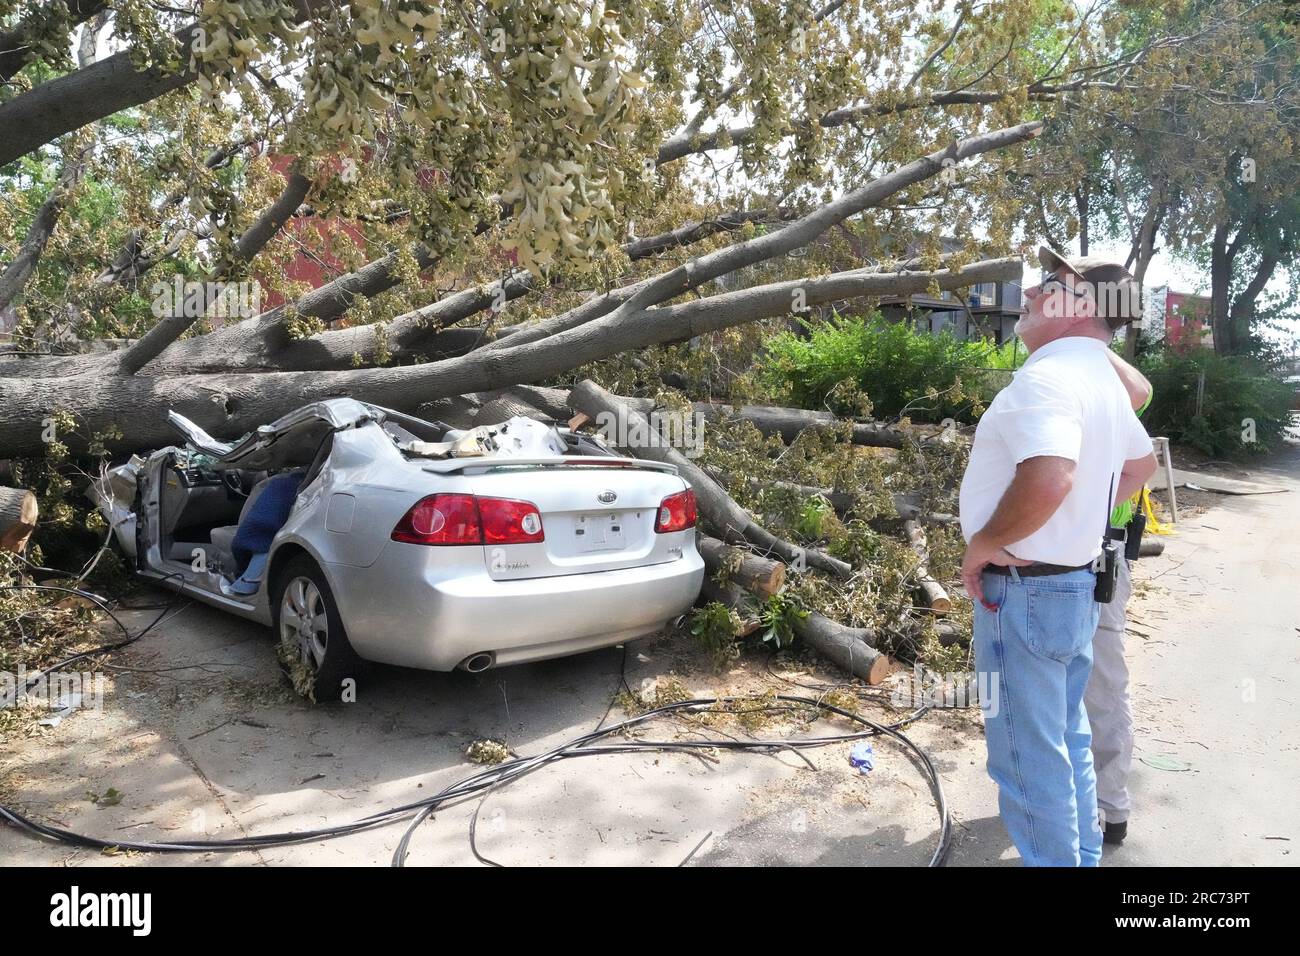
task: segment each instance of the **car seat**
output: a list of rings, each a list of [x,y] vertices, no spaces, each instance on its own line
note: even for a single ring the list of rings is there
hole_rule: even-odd
[[[240,512],[239,521],[233,525],[214,527],[210,534],[212,549],[220,566],[225,571],[233,573],[237,563],[231,547],[239,526],[268,485],[272,476],[267,476],[256,483],[250,492]]]

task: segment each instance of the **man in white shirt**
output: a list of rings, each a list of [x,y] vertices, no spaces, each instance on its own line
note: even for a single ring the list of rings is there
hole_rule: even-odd
[[[1091,667],[1091,642],[1098,620],[1093,563],[1101,553],[1112,505],[1136,492],[1157,468],[1151,445],[1105,353],[1114,330],[1141,315],[1137,283],[1122,266],[1090,258],[1068,262],[1044,247],[1039,252],[1044,281],[1026,291],[1026,312],[1015,329],[1031,356],[981,417],[960,492],[960,517],[967,548],[961,575],[974,606],[974,648],[981,686],[990,689],[984,707],[989,773],[998,785],[1001,816],[1026,865],[1094,866],[1100,863],[1101,845],[1089,727],[1082,700]]]

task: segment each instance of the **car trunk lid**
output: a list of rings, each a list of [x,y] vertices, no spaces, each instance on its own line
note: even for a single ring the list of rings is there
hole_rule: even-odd
[[[526,501],[535,505],[542,519],[543,541],[524,543],[484,544],[484,559],[491,578],[507,580],[578,574],[663,563],[682,557],[679,536],[655,533],[655,521],[662,500],[686,487],[673,468],[621,459],[567,459],[543,464],[474,462],[482,469],[471,475],[472,493],[480,498],[483,511],[492,506],[481,501],[494,498]]]

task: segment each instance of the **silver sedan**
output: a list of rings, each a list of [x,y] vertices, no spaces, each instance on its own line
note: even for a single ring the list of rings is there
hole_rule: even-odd
[[[335,700],[357,676],[359,659],[424,669],[472,671],[583,652],[654,633],[688,609],[699,593],[705,568],[695,546],[695,495],[672,466],[616,456],[596,440],[564,429],[549,429],[552,451],[545,454],[479,453],[467,458],[440,454],[462,436],[448,427],[349,399],[334,399],[303,407],[228,447],[174,413],[170,418],[185,440],[114,469],[89,489],[142,576],[277,630],[281,660],[300,692]],[[279,530],[265,528],[276,487],[284,493]]]

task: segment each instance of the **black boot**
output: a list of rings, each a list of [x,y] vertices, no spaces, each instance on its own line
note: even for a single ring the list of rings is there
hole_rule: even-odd
[[[1119,845],[1123,843],[1127,834],[1127,821],[1119,822],[1106,822],[1104,827],[1103,840],[1104,844]]]

